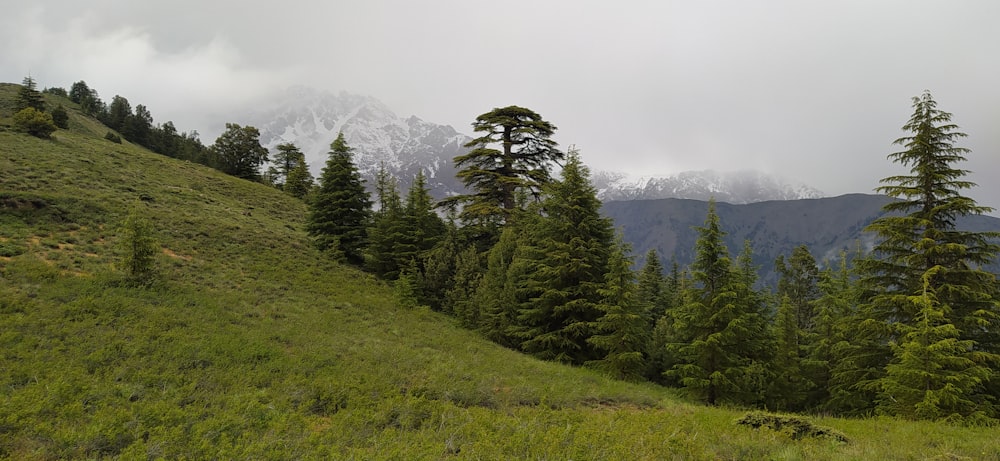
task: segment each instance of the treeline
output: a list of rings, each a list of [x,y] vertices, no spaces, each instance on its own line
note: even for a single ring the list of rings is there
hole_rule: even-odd
[[[1000,415],[1000,288],[995,275],[980,268],[997,257],[999,233],[956,230],[955,217],[991,211],[960,193],[973,186],[956,165],[967,151],[952,144],[963,135],[927,92],[914,100],[914,115],[903,128],[909,135],[894,141],[904,149],[889,157],[910,169],[910,174],[886,178],[878,191],[899,199],[885,207],[891,212],[868,227],[878,238],[874,250],[821,267],[805,246],[776,261],[780,276],[776,290],[759,289],[749,241],[735,258],[723,242],[724,233],[711,201],[695,247],[696,259],[689,267],[662,267],[660,255],[649,253],[644,267],[633,272],[631,251],[604,216],[587,168],[573,149],[562,153],[551,139],[556,128],[531,110],[512,105],[480,115],[472,126],[481,136],[468,144],[472,151],[454,160],[469,193],[436,204],[449,211],[447,221],[437,216],[421,176],[402,199],[384,168],[376,180],[377,212],[369,199],[342,135],[334,143],[316,195],[310,203],[309,230],[320,247],[336,257],[361,266],[393,282],[402,304],[427,306],[454,316],[461,324],[502,345],[548,360],[597,368],[621,379],[648,380],[680,388],[703,403],[762,407],[774,410],[849,415],[879,414],[970,423],[995,423]]]
[[[269,151],[260,145],[259,132],[255,127],[228,123],[225,130],[211,146],[204,146],[197,131],[179,132],[172,121],[156,124],[148,107],[142,104],[132,105],[126,97],[116,94],[109,103],[105,103],[96,91],[82,80],[72,84],[69,91],[59,87],[47,88],[41,92],[37,91],[35,81],[28,76],[19,91],[14,121],[22,130],[45,139],[58,128],[68,129],[68,114],[61,103],[48,114],[42,93],[63,97],[78,105],[80,112],[96,119],[110,129],[105,136],[109,141],[119,143],[124,139],[160,154],[205,165],[231,175],[275,186],[301,198],[313,190],[313,179],[308,170],[303,153],[293,144],[280,144],[273,159],[269,159]],[[270,161],[272,165],[262,174],[261,167]]]

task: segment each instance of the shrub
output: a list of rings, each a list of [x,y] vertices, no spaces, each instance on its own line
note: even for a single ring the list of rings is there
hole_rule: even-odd
[[[15,114],[12,118],[15,127],[19,130],[40,138],[48,138],[57,128],[51,115],[40,111],[32,107],[26,107]]]
[[[51,112],[52,119],[56,127],[63,129],[69,129],[69,117],[67,112],[63,106],[59,105]]]
[[[104,139],[105,139],[118,144],[121,144],[122,140],[119,136],[110,131],[109,131],[105,134]]]
[[[796,416],[787,416],[766,414],[761,412],[751,412],[735,422],[739,425],[746,425],[756,429],[763,427],[785,434],[794,440],[806,437],[815,438],[827,438],[847,443],[849,439],[843,434],[831,428],[815,425],[804,418]]]
[[[134,286],[149,286],[155,277],[155,258],[158,251],[152,225],[140,212],[138,201],[132,208],[125,220],[120,224],[118,245],[120,256],[118,262],[119,269],[123,271],[127,283]]]

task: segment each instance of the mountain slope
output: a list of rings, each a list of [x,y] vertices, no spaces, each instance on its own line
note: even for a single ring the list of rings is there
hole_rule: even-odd
[[[260,129],[262,145],[272,150],[280,143],[293,142],[304,152],[311,171],[316,177],[325,164],[331,143],[341,131],[355,153],[354,160],[363,176],[371,185],[380,165],[384,163],[389,171],[399,179],[401,191],[405,192],[418,171],[423,170],[428,180],[428,186],[433,196],[441,198],[458,193],[463,189],[455,177],[452,159],[468,150],[462,146],[471,138],[456,132],[453,128],[424,121],[414,116],[402,118],[375,98],[344,93],[334,94],[303,87],[292,87],[280,96],[276,105],[251,116],[248,123]]]
[[[0,459],[765,459],[910,459],[922,457],[1000,459],[993,429],[960,428],[942,424],[812,418],[847,434],[850,444],[821,439],[795,439],[778,432],[757,431],[732,424],[744,412],[685,404],[664,388],[611,381],[592,372],[539,361],[496,347],[432,311],[398,309],[388,287],[358,270],[331,264],[313,249],[303,229],[304,205],[276,190],[100,138],[107,129],[72,110],[71,131],[58,131],[50,142],[6,130],[9,114],[0,109],[0,412]],[[160,281],[148,290],[123,287],[112,268],[117,222],[136,201],[158,230]],[[15,88],[0,84],[0,108]]]
[[[598,196],[602,201],[649,200],[672,198],[707,200],[714,197],[718,202],[742,204],[774,200],[791,200],[823,197],[823,193],[803,184],[791,184],[777,177],[757,171],[747,170],[731,172],[720,172],[709,170],[687,171],[668,176],[654,177],[630,178],[624,174],[612,172],[598,172],[594,174],[593,182],[598,191]]]
[[[779,254],[788,256],[796,246],[807,245],[818,262],[836,261],[842,251],[855,252],[859,246],[867,250],[871,248],[873,236],[862,231],[872,221],[883,214],[882,208],[890,199],[885,196],[861,194],[850,194],[828,198],[761,202],[738,205],[717,202],[716,209],[722,228],[726,232],[725,241],[734,256],[742,250],[744,241],[749,239],[754,250],[754,263],[758,266],[762,283],[774,284],[777,278],[772,265]],[[622,230],[626,241],[631,243],[636,254],[642,255],[652,248],[668,263],[673,257],[683,267],[693,262],[697,232],[695,227],[703,226],[708,206],[706,201],[677,199],[606,202],[601,211],[613,219]],[[971,216],[959,220],[960,228],[972,231],[1000,231],[1000,219],[988,216]],[[995,272],[999,267],[991,267]]]

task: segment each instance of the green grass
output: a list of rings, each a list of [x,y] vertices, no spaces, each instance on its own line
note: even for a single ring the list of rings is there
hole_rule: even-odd
[[[0,85],[0,459],[804,459],[1000,459],[1000,438],[995,428],[964,428],[935,423],[810,417],[810,421],[843,433],[850,443],[821,438],[794,439],[787,433],[736,425],[745,410],[705,407],[685,402],[667,388],[611,380],[591,371],[538,361],[496,346],[457,326],[450,318],[426,310],[397,308],[389,288],[365,273],[329,262],[314,250],[304,232],[305,205],[275,190],[226,176],[196,164],[172,160],[129,145],[104,141],[105,128],[62,100],[71,113],[71,131],[59,130],[50,141],[4,130],[5,106],[16,87]],[[138,199],[156,228],[162,249],[158,259],[160,280],[147,290],[123,286],[113,268],[116,225]]]

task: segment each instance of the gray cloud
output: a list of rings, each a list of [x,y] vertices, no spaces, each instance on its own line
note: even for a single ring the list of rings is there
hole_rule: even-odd
[[[992,180],[1000,170],[1000,90],[997,86],[1000,2],[863,1],[818,2],[784,1],[747,2],[733,1],[530,2],[361,0],[330,2],[181,1],[152,3],[100,0],[93,2],[52,1],[12,6],[0,24],[0,80],[18,82],[30,71],[43,86],[67,86],[83,78],[108,99],[117,92],[149,107],[158,121],[174,120],[180,129],[211,134],[277,88],[297,84],[374,95],[403,115],[412,114],[465,131],[476,115],[498,106],[517,104],[533,108],[560,128],[556,139],[564,145],[576,144],[591,167],[641,174],[668,173],[688,169],[759,169],[808,183],[831,194],[871,191],[881,178],[900,171],[885,159],[911,111],[910,98],[928,89],[968,136],[961,144],[973,150],[967,165],[979,187],[969,193],[983,204],[1000,208],[1000,184]]]

